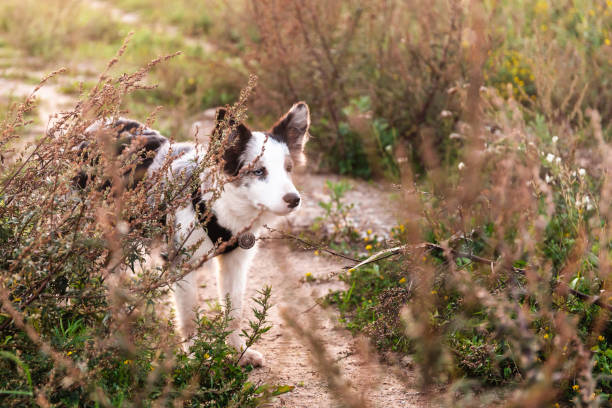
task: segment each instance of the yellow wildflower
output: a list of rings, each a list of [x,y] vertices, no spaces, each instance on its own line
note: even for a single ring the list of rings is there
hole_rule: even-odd
[[[610,46],[611,44],[611,40],[608,38],[607,37],[604,41],[605,45]]]
[[[372,250],[372,248],[373,248],[371,244],[367,244],[369,245],[366,245],[365,249],[368,251]]]
[[[367,232],[368,235],[371,235],[372,234],[372,230],[370,229],[368,229]]]
[[[433,295],[436,295],[438,292],[436,290],[432,290],[430,293]]]
[[[404,277],[402,277],[399,281],[400,284],[402,284],[406,282],[406,278]]]
[[[348,273],[351,273],[355,271],[355,270],[356,269],[352,268],[348,270]]]
[[[367,236],[366,236],[363,238],[364,242],[368,242],[369,241],[369,237]]]
[[[560,408],[560,404],[559,403],[555,403],[554,406],[554,408]]]
[[[598,336],[598,341],[603,341],[604,339],[605,338],[601,335]]]
[[[307,278],[312,276],[312,273],[311,272],[307,272],[305,275]]]
[[[579,391],[580,389],[579,385],[577,384],[576,384],[572,386],[572,389],[575,391]]]
[[[131,360],[124,360],[124,365],[127,365],[131,363]]]
[[[73,354],[75,352],[71,351],[68,351],[67,354],[67,356],[69,356]]]
[[[534,11],[539,14],[545,13],[548,9],[548,4],[546,1],[542,0],[541,0],[537,2],[535,6]]]
[[[399,225],[400,232],[404,232],[405,228],[406,227],[402,224]]]
[[[544,334],[543,338],[546,339],[550,338],[549,337],[549,334],[547,333],[545,334]]]
[[[204,358],[206,359],[210,359],[211,356],[207,353],[205,353]]]
[[[319,256],[320,254],[319,250],[315,250],[314,253],[315,256]]]

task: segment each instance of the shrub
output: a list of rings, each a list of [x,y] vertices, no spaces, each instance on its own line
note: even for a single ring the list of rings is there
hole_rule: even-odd
[[[60,114],[45,134],[32,146],[20,146],[18,129],[28,124],[24,115],[34,107],[34,93],[1,123],[0,151],[7,162],[0,176],[0,299],[2,307],[0,317],[0,405],[5,406],[124,406],[128,404],[173,404],[191,406],[259,406],[271,396],[288,391],[288,387],[255,386],[248,381],[249,369],[238,366],[239,354],[225,344],[228,333],[228,313],[211,313],[198,317],[197,334],[188,352],[184,351],[180,339],[175,336],[171,316],[162,303],[172,285],[195,267],[186,262],[194,248],[178,248],[170,253],[168,262],[160,266],[146,263],[146,258],[169,237],[173,237],[172,219],[175,210],[191,200],[192,178],[179,176],[171,182],[160,182],[169,161],[154,179],[139,180],[137,166],[148,156],[141,154],[138,138],[117,157],[114,135],[103,127],[97,132],[84,132],[92,123],[118,117],[120,103],[128,93],[144,87],[143,80],[151,68],[173,56],[157,59],[138,71],[115,78],[105,72],[89,93],[70,111]],[[265,321],[269,305],[270,290],[261,293],[250,330],[244,333],[248,347],[268,330]],[[232,111],[238,121],[244,114],[244,103],[253,85],[252,81]],[[227,143],[220,139],[218,143],[211,143],[210,158]],[[89,181],[81,189],[76,185],[85,171]],[[196,173],[213,164],[211,160],[203,162]]]

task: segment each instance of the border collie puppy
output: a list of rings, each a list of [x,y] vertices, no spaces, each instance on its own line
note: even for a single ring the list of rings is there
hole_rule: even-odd
[[[226,307],[226,298],[230,300],[231,332],[227,342],[239,351],[245,349],[245,340],[239,336],[243,302],[249,268],[256,251],[256,238],[262,226],[294,211],[300,207],[301,198],[291,179],[292,168],[304,162],[303,150],[308,137],[310,114],[306,103],[298,102],[267,132],[250,131],[243,123],[233,126],[227,138],[228,145],[223,153],[223,166],[216,166],[228,179],[216,199],[212,199],[212,187],[206,170],[199,175],[199,191],[193,191],[191,203],[176,211],[174,245],[189,248],[199,244],[189,261],[194,265],[200,264],[203,257],[215,255],[202,264],[201,268],[190,273],[174,285],[173,289],[176,305],[178,327],[185,339],[194,333],[195,325],[195,314],[199,276],[204,273],[217,275],[219,301]],[[190,176],[204,159],[206,151],[192,143],[172,143],[158,132],[134,121],[121,119],[112,125],[120,138],[127,136],[127,145],[135,138],[144,139],[142,160],[135,172],[150,177],[162,167],[169,157],[173,158],[167,178]],[[263,354],[248,348],[239,363],[260,366],[264,363]],[[220,108],[217,114],[217,126],[226,119],[226,111]],[[88,130],[95,132],[98,125]]]

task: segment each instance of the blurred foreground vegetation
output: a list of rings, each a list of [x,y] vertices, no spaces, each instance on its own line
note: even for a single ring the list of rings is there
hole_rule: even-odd
[[[86,99],[96,88],[100,74],[132,30],[129,48],[107,74],[112,77],[136,70],[158,56],[182,52],[180,56],[150,67],[142,85],[155,85],[154,89],[133,88],[104,113],[117,112],[143,120],[155,111],[156,128],[180,141],[192,138],[190,126],[204,110],[236,101],[250,74],[258,75],[258,86],[249,103],[249,123],[265,128],[294,101],[307,100],[312,112],[309,168],[375,180],[386,179],[398,185],[402,219],[385,237],[357,230],[347,220],[351,205],[342,200],[344,186],[329,185],[337,201],[322,203],[332,232],[306,231],[338,249],[364,257],[388,247],[399,247],[396,256],[342,273],[348,289],[328,295],[349,328],[368,334],[379,349],[413,355],[424,386],[444,386],[449,406],[504,405],[522,407],[565,406],[606,406],[612,389],[612,329],[610,325],[611,186],[609,172],[612,165],[612,4],[609,0],[431,1],[213,1],[109,0],[102,2],[47,0],[4,0],[0,5],[0,65],[5,85],[17,82],[35,85],[45,73],[65,65],[69,72],[51,80],[65,94]],[[33,318],[35,331],[58,351],[75,360],[87,354],[88,340],[105,323],[103,313],[87,319],[66,305],[35,309],[19,294],[15,276],[6,272],[40,226],[36,212],[17,211],[5,189],[0,192],[3,288],[11,293],[5,300]],[[68,404],[84,398],[70,387],[48,380],[63,375],[27,336],[10,324],[4,309],[0,317],[0,357],[9,382],[2,390],[25,391],[3,398],[16,406],[45,383],[58,388],[40,391]],[[138,394],[127,383],[136,376],[143,386],[154,362],[142,347],[129,352],[119,348],[103,361],[113,367],[95,384],[118,397],[107,402],[118,407]],[[221,347],[198,357],[232,384],[218,400],[221,406],[241,396],[255,404],[267,390],[250,386],[242,369],[227,364],[221,324],[208,347]],[[72,292],[102,300],[103,283],[82,278],[93,261],[74,256],[68,270],[54,274],[61,296]],[[9,120],[17,113],[14,95],[2,94],[3,138],[23,131]],[[176,348],[168,379],[180,388],[191,362]],[[50,253],[42,251],[34,260],[45,272],[52,268]],[[156,336],[157,331],[144,316],[138,335]],[[108,243],[101,237],[81,243],[102,252]],[[6,164],[1,174],[3,184],[12,177],[15,168]],[[32,196],[22,208],[35,210]],[[26,119],[39,120],[29,108]]]

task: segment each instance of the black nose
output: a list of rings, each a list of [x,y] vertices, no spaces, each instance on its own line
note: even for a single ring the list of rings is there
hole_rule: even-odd
[[[283,196],[283,200],[288,203],[288,207],[290,208],[294,208],[298,206],[300,202],[300,197],[298,194],[294,193],[288,193]]]

